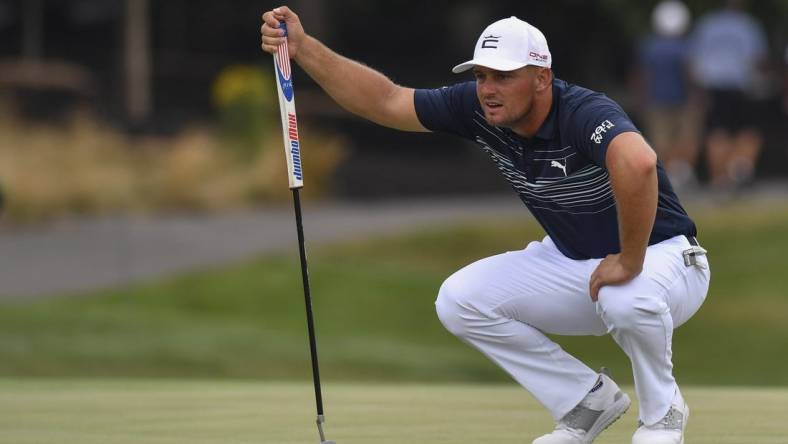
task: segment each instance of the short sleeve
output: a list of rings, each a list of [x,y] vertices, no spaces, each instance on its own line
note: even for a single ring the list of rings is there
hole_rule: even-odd
[[[619,105],[603,94],[596,94],[589,97],[575,109],[569,122],[569,131],[573,133],[572,137],[578,150],[583,153],[597,165],[606,170],[605,157],[609,144],[617,135],[627,132],[639,132],[635,125]]]
[[[472,119],[474,106],[477,102],[474,82],[467,82],[435,89],[416,89],[414,96],[414,103],[417,116],[422,125],[429,130],[437,132],[445,132],[468,138],[474,138],[469,123]]]

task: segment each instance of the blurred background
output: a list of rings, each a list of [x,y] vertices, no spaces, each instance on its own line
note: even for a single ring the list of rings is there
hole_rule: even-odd
[[[287,185],[271,56],[260,51],[260,14],[274,5],[259,1],[159,0],[0,0],[0,376],[203,377],[306,379],[309,373],[295,235]],[[680,379],[698,384],[788,384],[786,367],[788,295],[784,252],[788,250],[788,4],[785,0],[660,2],[614,0],[373,2],[357,0],[295,0],[290,3],[309,32],[339,52],[382,71],[403,86],[436,87],[471,78],[452,75],[449,68],[470,57],[478,33],[492,21],[515,14],[540,28],[549,40],[556,77],[607,93],[624,107],[656,149],[700,229],[700,239],[710,251],[715,278],[706,308],[677,334],[675,358]],[[507,381],[506,375],[442,330],[431,303],[442,280],[458,267],[478,258],[521,246],[543,235],[485,155],[472,144],[439,134],[407,134],[374,126],[341,110],[296,67],[295,78],[305,162],[305,221],[322,352],[327,379],[376,380]],[[589,361],[619,368],[625,381],[628,366],[622,353],[606,338],[572,338],[565,346]],[[728,362],[736,354],[747,367]]]

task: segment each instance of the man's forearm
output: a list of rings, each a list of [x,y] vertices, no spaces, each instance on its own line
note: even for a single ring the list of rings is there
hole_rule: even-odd
[[[617,195],[619,222],[619,235],[621,246],[622,262],[626,265],[639,270],[642,266],[655,219],[657,203],[657,184],[656,171],[654,170],[631,181],[626,178],[622,182],[622,189]],[[628,182],[635,187],[629,187],[624,184]]]
[[[622,144],[617,144],[621,154],[612,156],[613,160],[608,165],[617,206],[622,264],[639,273],[642,267],[651,232],[655,221],[658,195],[658,185],[656,167],[656,157],[638,134],[620,134]],[[644,149],[640,147],[640,143],[645,145]]]
[[[306,37],[295,59],[299,66],[303,69],[341,106],[349,111],[379,124],[400,129],[422,129],[410,127],[392,119],[392,115],[389,111],[394,94],[402,94],[402,89],[384,75],[362,64],[342,56],[333,51],[311,36]]]

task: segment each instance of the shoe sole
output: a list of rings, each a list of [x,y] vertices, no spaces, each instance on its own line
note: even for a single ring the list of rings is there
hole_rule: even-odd
[[[599,434],[605,430],[627,412],[631,404],[630,399],[627,394],[622,392],[622,396],[609,408],[604,411],[587,433],[587,439],[584,444],[591,444]]]

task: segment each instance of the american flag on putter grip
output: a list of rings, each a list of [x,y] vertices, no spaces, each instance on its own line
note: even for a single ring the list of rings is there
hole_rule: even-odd
[[[281,73],[285,80],[290,80],[291,71],[288,48],[287,43],[287,38],[285,38],[282,44],[279,45],[277,52],[277,62],[279,66]]]

